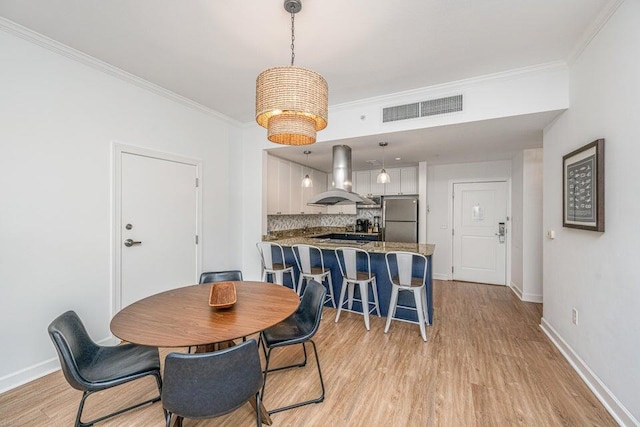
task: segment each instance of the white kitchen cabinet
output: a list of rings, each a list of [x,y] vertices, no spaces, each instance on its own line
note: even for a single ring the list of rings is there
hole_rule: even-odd
[[[272,215],[277,214],[279,209],[278,198],[278,159],[275,157],[267,155],[267,214]]]
[[[357,193],[366,196],[367,194],[378,195],[398,195],[417,194],[418,190],[417,175],[417,167],[406,167],[402,168],[388,168],[386,170],[390,177],[391,181],[386,184],[381,184],[377,183],[377,176],[381,170],[361,171],[355,172],[357,187]],[[369,176],[369,186],[366,192],[367,186],[363,183],[367,175]]]
[[[304,213],[303,203],[303,189],[302,185],[303,173],[303,168],[301,165],[294,163],[290,163],[290,180],[288,185],[290,196],[290,207],[289,214],[299,214]],[[307,206],[305,201],[304,206]]]
[[[390,182],[384,184],[384,195],[397,195],[401,193],[401,172],[399,168],[391,168],[386,170],[390,178]]]
[[[305,213],[319,214],[320,213],[326,213],[326,207],[322,206],[306,206],[306,204],[311,197],[323,192],[327,191],[327,174],[316,170],[310,169],[310,176],[313,181],[313,187],[309,188],[306,188],[308,196],[305,197]]]
[[[280,214],[286,214],[290,213],[291,205],[290,197],[291,165],[288,161],[273,156],[267,155],[267,214],[271,215]]]
[[[400,176],[401,185],[400,194],[418,194],[418,172],[416,167],[406,167],[400,168],[401,178]]]
[[[354,187],[353,191],[358,194],[366,197],[367,195],[372,194],[371,187],[371,171],[358,171],[353,173],[354,178],[353,179],[353,183]]]
[[[290,192],[291,172],[291,162],[282,159],[278,159],[278,214],[290,214],[291,212]]]
[[[374,171],[370,171],[370,194],[375,195],[384,195],[384,184],[377,183],[377,177],[380,171],[381,170],[372,170]]]

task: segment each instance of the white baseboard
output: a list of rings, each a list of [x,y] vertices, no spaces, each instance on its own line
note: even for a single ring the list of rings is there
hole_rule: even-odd
[[[0,393],[2,393],[15,388],[49,374],[60,369],[59,358],[53,358],[13,373],[11,373],[0,378]]]
[[[509,286],[512,290],[519,298],[521,300],[525,302],[543,303],[543,296],[540,294],[523,293],[519,286],[512,281],[511,281]]]
[[[432,277],[433,279],[437,280],[441,280],[448,281],[449,279],[448,275],[446,274],[442,274],[434,273]]]
[[[4,376],[0,378],[0,393],[3,393],[56,371],[60,369],[59,359],[55,357],[36,364]],[[111,345],[118,344],[120,341],[110,337],[97,342],[101,345]]]
[[[557,332],[543,317],[540,326],[543,331],[568,361],[574,369],[603,405],[620,426],[640,426],[640,423],[635,418],[602,382],[598,377]]]

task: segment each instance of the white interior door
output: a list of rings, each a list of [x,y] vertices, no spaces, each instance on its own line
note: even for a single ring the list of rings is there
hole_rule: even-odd
[[[454,183],[453,200],[453,279],[457,280],[506,285],[506,270],[507,182],[483,182],[481,183]]]
[[[197,187],[197,165],[142,155],[120,152],[121,191],[120,218],[116,223],[119,227],[120,265],[120,293],[120,308],[153,294],[185,285],[197,283],[198,254],[197,247],[198,206]]]

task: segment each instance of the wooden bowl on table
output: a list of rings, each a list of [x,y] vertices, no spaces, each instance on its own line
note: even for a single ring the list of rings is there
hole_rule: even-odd
[[[237,294],[234,282],[217,282],[219,283],[212,283],[209,300],[209,304],[212,308],[219,309],[224,309],[233,306],[237,301]]]

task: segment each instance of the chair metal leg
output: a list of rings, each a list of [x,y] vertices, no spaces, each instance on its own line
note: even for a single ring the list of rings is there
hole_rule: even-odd
[[[364,317],[365,326],[368,331],[370,330],[369,307],[368,294],[368,284],[359,282],[358,284],[360,291],[362,307],[362,310]]]
[[[326,276],[328,280],[328,287],[330,298],[333,308],[336,308],[336,304],[334,296],[332,280],[331,273],[330,273]]]
[[[158,373],[149,374],[155,377],[159,391],[159,395],[157,397],[138,403],[126,408],[88,422],[82,422],[81,417],[86,399],[94,392],[84,390],[78,410],[75,425],[77,427],[86,427],[91,426],[96,423],[142,406],[148,404],[160,401],[162,388],[162,382],[159,371]]]
[[[323,401],[325,396],[325,389],[321,369],[316,346],[313,340],[309,339],[313,347],[316,360],[317,367],[322,391],[320,396],[317,398],[293,404],[278,408],[268,411],[269,415],[275,413],[284,411],[306,405],[314,403],[319,403]]]
[[[374,277],[371,283],[372,283],[372,287],[374,300],[375,304],[375,308],[379,317],[381,316],[381,314],[379,306],[378,296],[377,285],[375,277]]]
[[[424,312],[422,304],[423,302],[422,297],[422,293],[420,289],[418,289],[413,291],[414,298],[416,306],[416,309],[418,317],[418,321],[422,337],[425,342],[427,341]]]
[[[261,413],[260,408],[260,393],[256,393],[255,397],[256,401],[256,411],[257,427],[261,427],[262,425]]]
[[[305,343],[302,343],[303,352],[304,354],[304,358],[303,362],[296,364],[289,365],[276,368],[269,369],[269,364],[272,350],[278,347],[270,348],[266,354],[266,358],[265,369],[263,372],[263,383],[261,392],[261,396],[264,396],[264,391],[266,384],[267,372],[274,372],[292,368],[303,367],[307,365],[308,356],[306,350]],[[264,341],[263,344],[264,347]]]
[[[301,273],[298,281],[298,285],[296,291],[298,296],[300,297],[302,292],[303,283],[304,277],[302,273]]]
[[[167,427],[171,427],[172,413],[168,411],[165,410],[165,426]]]
[[[348,305],[347,303],[348,310],[352,310],[354,295],[354,290],[355,286],[352,282],[348,282]]]
[[[344,302],[345,293],[347,285],[347,282],[345,278],[343,278],[340,295],[339,300],[339,304],[337,308],[337,312],[335,320],[335,323],[337,323],[339,319]]]
[[[387,319],[384,331],[384,333],[388,333],[392,319],[395,315],[396,308],[397,304],[398,294],[398,289],[396,286],[392,286],[392,290],[389,307],[388,312]]]

